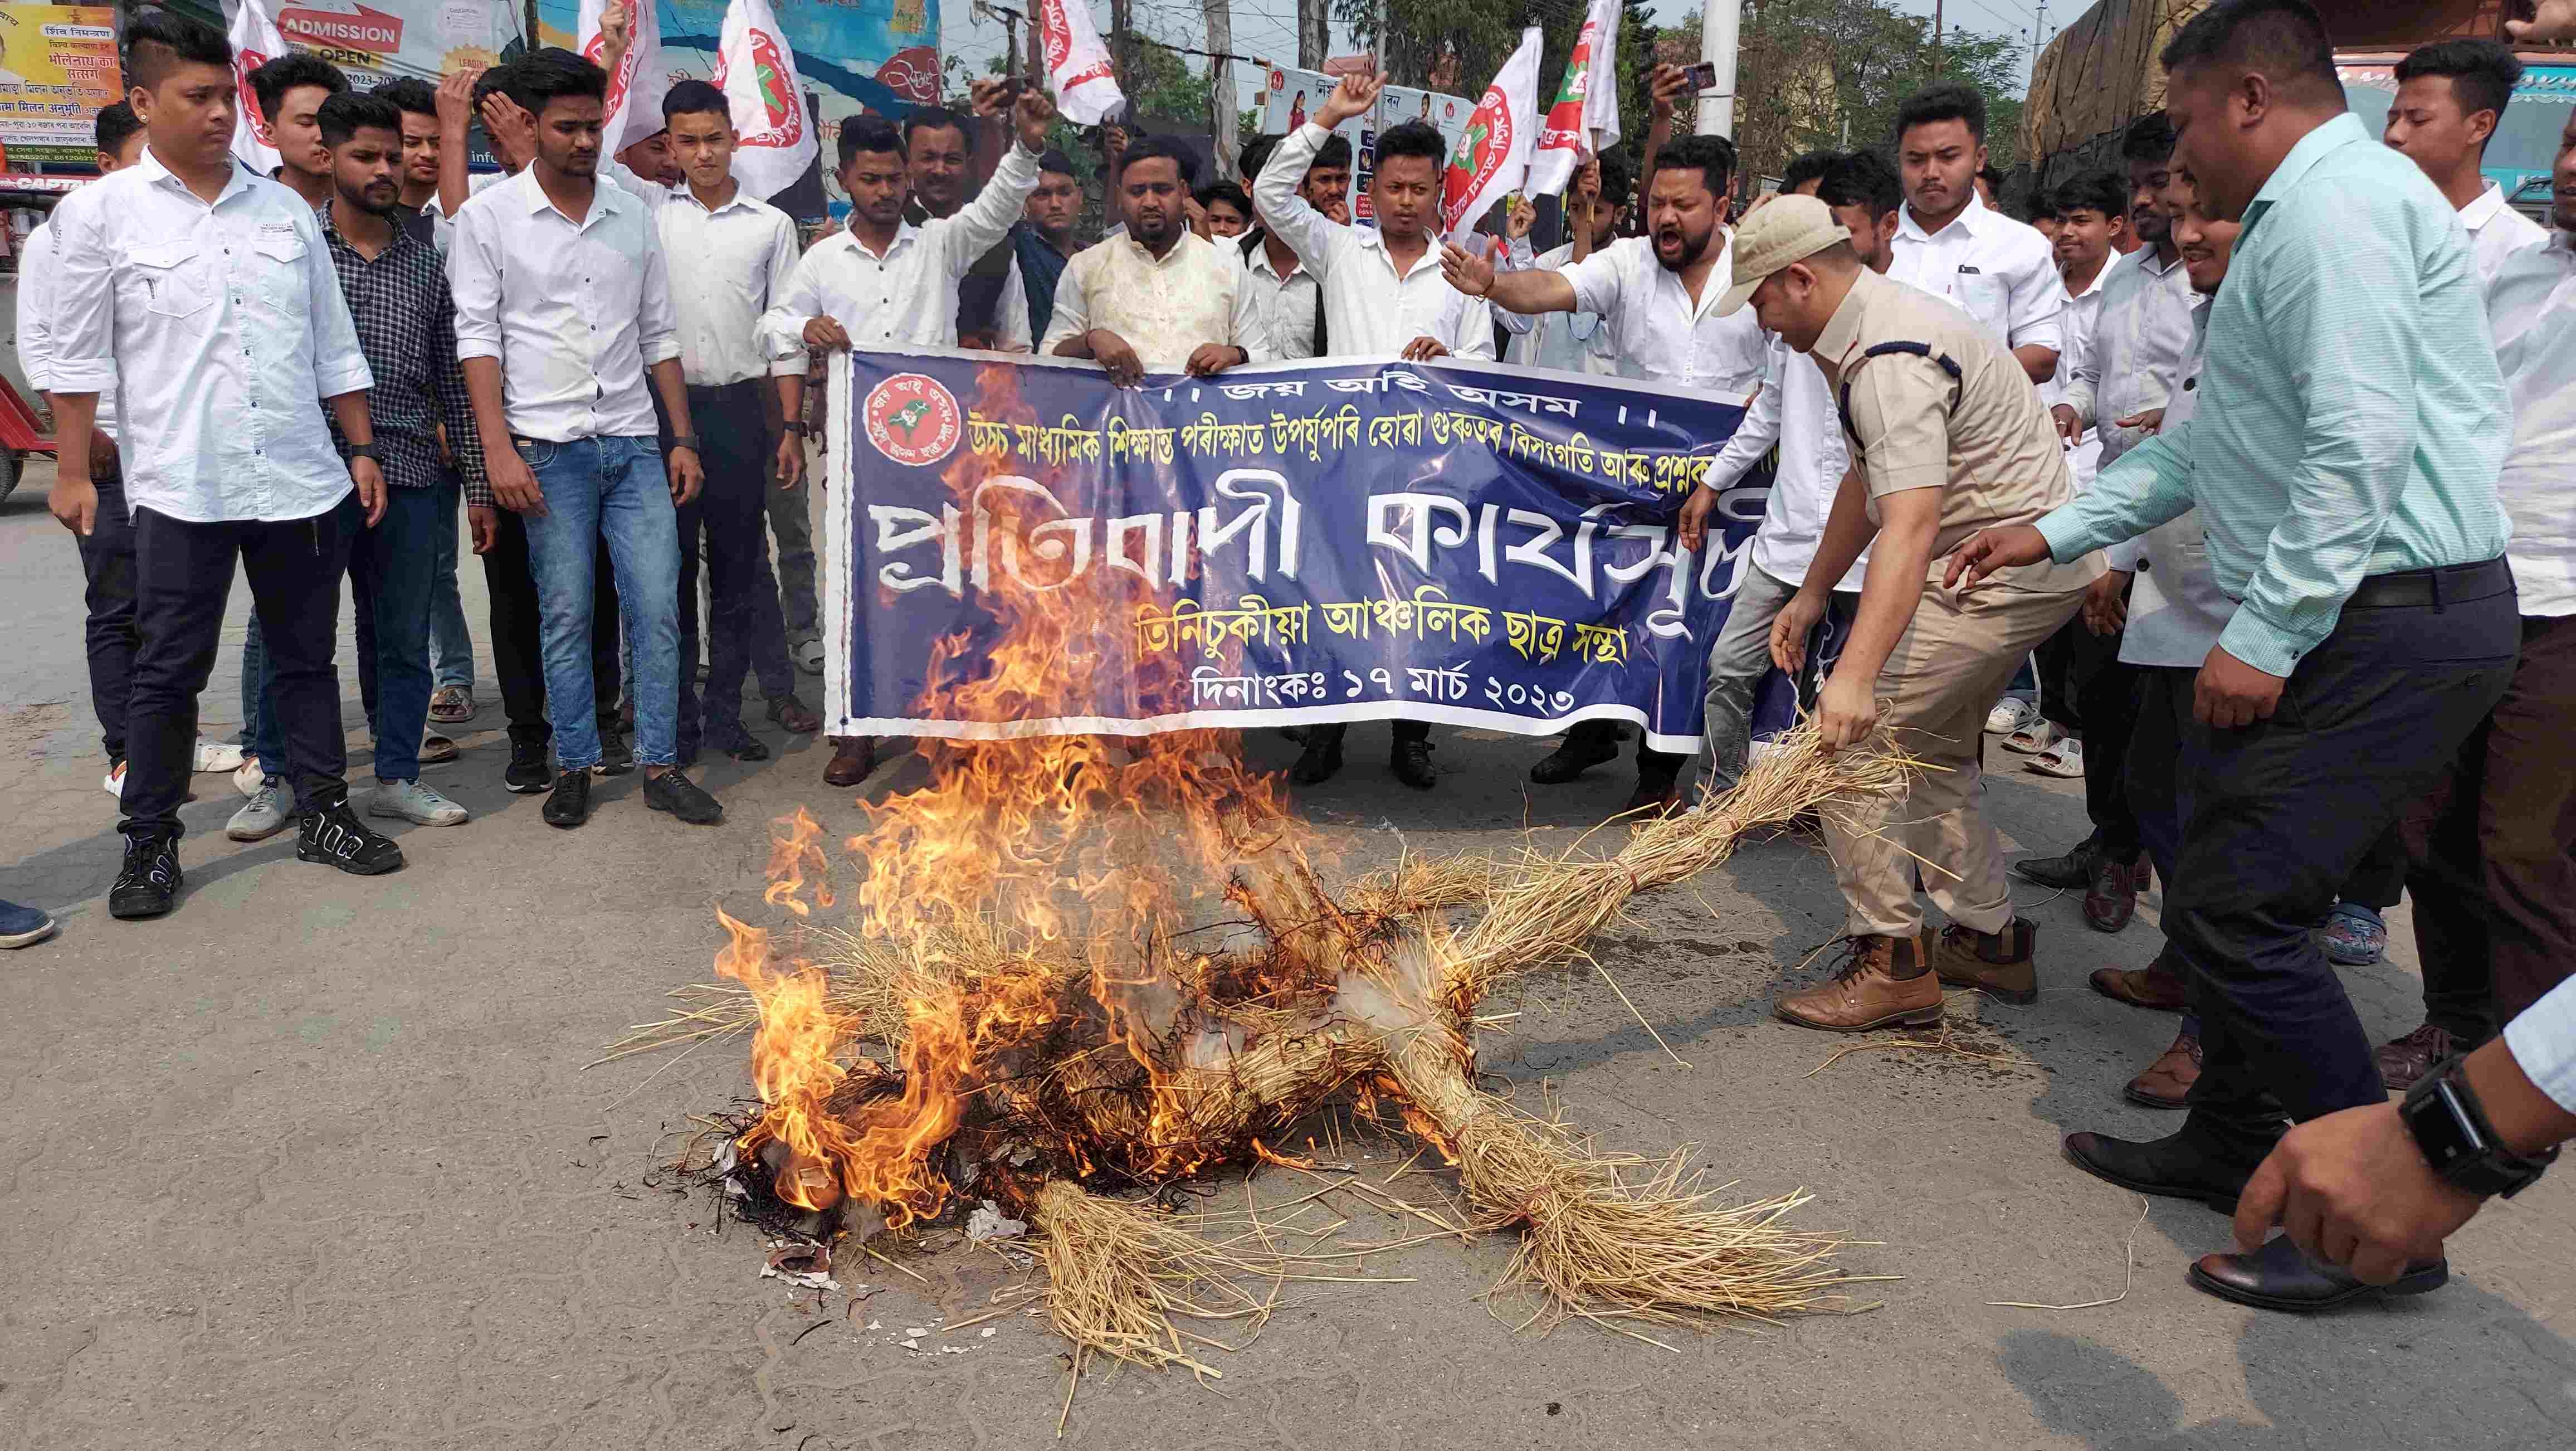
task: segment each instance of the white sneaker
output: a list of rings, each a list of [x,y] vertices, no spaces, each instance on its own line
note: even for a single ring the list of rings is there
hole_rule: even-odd
[[[825,667],[825,646],[820,638],[800,642],[791,650],[794,660],[799,669],[808,674],[822,675]]]
[[[245,764],[244,750],[239,745],[211,740],[201,736],[195,742],[192,771],[198,773],[232,772]]]
[[[2059,739],[2050,749],[2026,761],[2026,769],[2045,775],[2067,779],[2080,779],[2085,775],[2081,739],[2067,737]]]
[[[120,799],[128,763],[118,762],[104,778],[104,789],[110,794]]]
[[[232,840],[248,842],[264,840],[287,828],[293,820],[293,791],[283,777],[270,776],[230,820],[225,831]]]
[[[1990,710],[1984,729],[1986,734],[2009,735],[2026,728],[2040,721],[2039,712],[2033,703],[2007,695]]]
[[[237,790],[246,797],[257,794],[268,778],[262,764],[255,758],[247,758],[233,771],[232,778]]]
[[[400,819],[427,826],[452,826],[465,822],[469,815],[466,809],[415,779],[409,781],[379,782],[369,799],[367,810],[369,816]]]

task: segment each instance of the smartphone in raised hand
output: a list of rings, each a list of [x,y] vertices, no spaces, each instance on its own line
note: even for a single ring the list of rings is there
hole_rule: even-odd
[[[1714,62],[1702,61],[1684,68],[1691,89],[1703,92],[1713,90],[1717,84],[1717,74]]]

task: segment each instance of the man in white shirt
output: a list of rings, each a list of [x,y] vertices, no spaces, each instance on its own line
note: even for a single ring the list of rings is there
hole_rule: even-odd
[[[2498,127],[2525,68],[2509,47],[2492,40],[2451,40],[2413,50],[2394,70],[2399,85],[2383,133],[2384,142],[2413,159],[2457,210],[2470,239],[2473,262],[2482,282],[2494,279],[2508,256],[2549,241],[2549,231],[2507,205],[2501,185],[2485,177],[2482,167],[2486,145]]]
[[[1125,232],[1075,255],[1059,280],[1045,354],[1096,360],[1119,386],[1134,386],[1147,371],[1207,376],[1267,358],[1264,314],[1248,277],[1227,260],[1222,245],[1190,230],[1184,205],[1191,195],[1193,157],[1166,138],[1145,135],[1129,147],[1114,195]]]
[[[1648,236],[1621,240],[1558,273],[1540,270],[1497,273],[1491,261],[1451,245],[1442,258],[1452,284],[1467,295],[1489,297],[1498,308],[1521,313],[1590,311],[1599,315],[1619,374],[1742,404],[1751,403],[1767,367],[1767,340],[1751,312],[1719,312],[1732,270],[1732,239],[1723,226],[1736,152],[1723,136],[1688,136],[1666,143],[1658,154],[1647,210]],[[1562,746],[1531,768],[1532,781],[1559,784],[1617,753],[1618,727],[1610,721],[1586,721],[1571,727]],[[1686,757],[1655,751],[1640,742],[1638,783],[1624,811],[1677,805],[1679,770]]]
[[[598,184],[605,71],[551,47],[513,62],[505,86],[509,99],[534,118],[534,162],[511,180],[473,195],[457,214],[450,263],[458,344],[495,497],[469,496],[474,508],[506,507],[522,516],[539,600],[547,703],[557,770],[542,819],[566,830],[587,822],[592,769],[603,755],[591,704],[594,579],[599,542],[607,543],[635,670],[631,686],[646,805],[693,824],[715,824],[723,809],[678,767],[677,506],[695,497],[702,480],[665,260],[646,203],[618,187]],[[653,392],[658,392],[673,434],[667,449],[657,440]]]
[[[112,383],[100,388],[89,446],[90,476],[98,496],[91,533],[75,536],[85,575],[85,651],[93,705],[109,767],[105,782],[112,793],[121,793],[128,755],[127,708],[139,642],[136,624],[136,571],[134,535],[124,495],[116,442],[115,391]],[[18,348],[25,378],[51,408],[54,287],[57,264],[55,232],[49,221],[30,231],[19,256],[17,299]],[[95,121],[96,161],[103,177],[134,163],[144,150],[146,135],[130,104],[120,101],[100,111]]]
[[[1044,92],[1032,87],[1022,92],[1013,113],[1018,139],[976,198],[950,216],[917,224],[905,218],[910,186],[902,134],[882,118],[858,117],[844,121],[838,141],[838,180],[852,204],[847,227],[819,240],[804,253],[761,325],[776,342],[793,347],[950,348],[958,344],[956,298],[961,280],[1022,213],[1038,178],[1038,164],[1056,108]],[[854,787],[875,769],[872,743],[864,738],[834,738],[835,755],[824,771],[826,784]],[[985,77],[974,82],[978,107],[1000,106],[999,83]]]
[[[1255,225],[1233,244],[1233,254],[1251,282],[1265,312],[1266,331],[1275,356],[1288,361],[1330,355],[1333,351],[1318,281],[1285,240],[1259,222],[1257,202]],[[1314,154],[1296,188],[1297,194],[1333,222],[1347,223],[1351,152],[1348,141],[1335,135]],[[1263,135],[1246,144],[1241,163],[1247,187],[1255,185],[1282,138]]]
[[[2122,142],[2128,170],[2127,228],[2143,245],[2117,267],[2107,268],[2098,292],[2099,308],[2060,373],[2061,393],[2051,409],[2061,434],[2071,440],[2089,435],[2099,441],[2099,466],[2106,467],[2148,436],[2137,420],[2166,407],[2193,346],[2198,298],[2163,196],[2171,182],[2173,135],[2160,112],[2134,123]],[[2084,771],[2093,833],[2065,855],[2017,859],[2015,873],[2040,885],[2083,893],[2087,922],[2116,928],[2134,913],[2136,894],[2148,885],[2149,871],[2136,828],[2137,812],[2127,802],[2125,755],[2137,679],[2115,668],[2093,673],[2096,698],[2077,701],[2077,715],[2088,722]],[[2120,621],[2137,570],[2138,544],[2133,541],[2105,551],[2110,570],[2100,581],[2080,623]],[[2117,633],[2106,638],[2117,660],[2128,658]]]
[[[904,218],[917,227],[958,216],[975,184],[977,132],[987,129],[1007,100],[1002,90],[974,91],[968,117],[938,106],[918,108],[904,118],[901,126],[911,192]],[[962,288],[951,296],[959,347],[1029,353],[1035,343],[1023,277],[1011,252],[989,249],[976,264],[998,271],[1002,279],[986,313]],[[1117,165],[1114,157],[1102,172],[1114,187]]]
[[[2384,1082],[2407,1088],[2442,1059],[2482,1041],[2576,971],[2576,760],[2566,733],[2576,714],[2576,489],[2569,484],[2576,453],[2576,114],[2570,116],[2554,166],[2553,229],[2544,244],[2504,258],[2488,289],[2489,323],[2514,410],[2514,437],[2497,486],[2514,528],[2506,554],[2516,579],[2522,623],[2521,653],[2508,691],[2489,720],[2468,740],[2443,785],[2402,817],[2427,1011],[2426,1024],[2377,1053]]]
[[[1710,648],[1704,714],[1709,794],[1721,794],[1737,785],[1749,761],[1757,688],[1773,666],[1770,641],[1774,618],[1803,585],[1850,460],[1833,391],[1815,361],[1771,334],[1763,383],[1752,407],[1684,508],[1680,523],[1683,546],[1700,549],[1727,493],[1777,445],[1778,466],[1719,636]],[[1884,274],[1901,193],[1896,171],[1871,152],[1828,157],[1822,171],[1790,187],[1787,194],[1816,196],[1852,234],[1855,252],[1872,271]],[[1812,707],[1815,687],[1830,673],[1857,609],[1868,558],[1866,548],[1833,588],[1824,620],[1807,642],[1805,665],[1797,680],[1802,705]]]
[[[351,536],[382,514],[385,483],[374,458],[366,391],[373,383],[312,208],[289,190],[244,171],[228,152],[238,102],[228,42],[208,28],[161,10],[128,22],[128,70],[151,141],[138,162],[72,194],[54,213],[58,255],[51,376],[59,437],[89,439],[100,392],[116,387],[127,427],[120,445],[135,536],[140,644],[128,703],[129,771],[123,794],[125,863],[108,897],[111,916],[133,919],[167,914],[182,882],[176,847],[195,738],[196,700],[212,667],[233,572],[244,569],[267,632],[287,768],[300,822],[297,857],[372,875],[400,867],[400,848],[365,828],[348,806],[335,648],[339,587]],[[89,448],[66,448],[59,459],[51,512],[82,536],[94,533],[98,504]],[[352,448],[345,464],[316,400],[328,406]]]
[[[1900,107],[1894,132],[1906,199],[1897,234],[1895,260],[1888,275],[1945,298],[1966,310],[1990,336],[2010,348],[2035,384],[2052,377],[2061,345],[2059,314],[2066,296],[2048,242],[2034,229],[1993,210],[1978,198],[1974,177],[1986,163],[1986,107],[1981,93],[1962,84],[1938,85],[1907,98]]]
[[[1534,257],[1527,238],[1537,212],[1525,198],[1515,201],[1506,230],[1507,253],[1500,265],[1503,270],[1561,270],[1613,245],[1627,214],[1625,201],[1604,201],[1604,196],[1625,199],[1632,184],[1625,162],[1616,154],[1586,162],[1575,172],[1565,197],[1564,214],[1569,240]],[[1527,315],[1494,305],[1493,316],[1513,338],[1503,360],[1513,365],[1612,375],[1618,370],[1598,313]]]
[[[800,254],[794,223],[782,212],[745,192],[730,170],[736,139],[725,95],[695,79],[676,82],[663,101],[669,151],[684,180],[654,216],[663,256],[680,261],[671,279],[682,366],[707,473],[700,494],[679,506],[679,659],[694,665],[698,658],[697,563],[703,534],[711,597],[707,626],[709,671],[702,708],[685,669],[679,675],[678,750],[686,765],[704,742],[738,760],[767,760],[770,749],[741,725],[741,699],[746,676],[756,671],[770,720],[797,735],[820,730],[820,716],[797,699],[783,616],[769,570],[765,500],[773,459],[781,477],[793,482],[804,468],[802,411],[804,349],[766,333],[759,321],[786,285]],[[774,446],[768,421],[774,411],[787,425]]]
[[[350,83],[339,69],[317,55],[300,51],[270,59],[250,72],[247,80],[268,124],[270,143],[280,158],[272,177],[317,208],[329,204],[335,188],[329,149],[322,140],[318,118],[320,105],[331,96],[348,92]]]
[[[1361,228],[1332,220],[1303,193],[1300,184],[1338,126],[1374,106],[1383,80],[1373,73],[1345,75],[1309,123],[1291,132],[1266,162],[1254,184],[1254,205],[1268,233],[1285,243],[1317,280],[1333,356],[1494,359],[1493,330],[1487,309],[1444,278],[1437,240],[1446,145],[1438,130],[1422,122],[1404,122],[1379,134],[1369,197],[1376,227]],[[1428,725],[1424,722],[1393,720],[1390,771],[1408,787],[1428,791],[1438,780],[1429,760]],[[1291,780],[1307,786],[1329,779],[1341,766],[1345,724],[1310,726]]]

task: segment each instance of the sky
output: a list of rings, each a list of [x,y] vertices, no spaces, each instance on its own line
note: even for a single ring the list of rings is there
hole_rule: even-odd
[[[1292,64],[1296,58],[1295,0],[1233,0],[1234,52]],[[943,41],[947,54],[964,57],[977,73],[1005,44],[1003,25],[974,17],[969,0],[942,0]],[[2039,9],[2036,0],[1942,0],[1944,22],[1988,34],[2008,31],[2026,35],[2033,26]],[[1141,34],[1194,48],[1205,48],[1204,20],[1196,0],[1133,0],[1135,23]],[[1658,0],[1648,10],[1661,23],[1677,23],[1699,7],[1698,0]],[[2090,0],[2068,0],[2047,6],[2047,34],[2051,34],[2082,13]],[[1238,88],[1246,105],[1252,104],[1259,83],[1255,68],[1239,63],[1235,68]],[[1929,17],[1935,0],[1893,0],[1900,9]],[[1334,54],[1357,50],[1343,26],[1334,26]],[[1109,18],[1108,0],[1092,0],[1094,21],[1105,35]],[[1206,64],[1200,57],[1186,57],[1194,68]]]

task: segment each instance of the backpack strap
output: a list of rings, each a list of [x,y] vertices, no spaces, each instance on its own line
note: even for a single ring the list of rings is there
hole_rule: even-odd
[[[1914,341],[1891,341],[1875,345],[1865,350],[1860,360],[1845,372],[1837,403],[1841,425],[1856,454],[1863,450],[1854,427],[1850,406],[1852,378],[1861,364],[1884,355],[1908,355],[1931,359],[1949,375],[1954,387],[1953,407],[1956,402],[1956,389],[1962,378],[1962,370],[1956,361],[1947,354],[1936,354],[1928,344]]]

